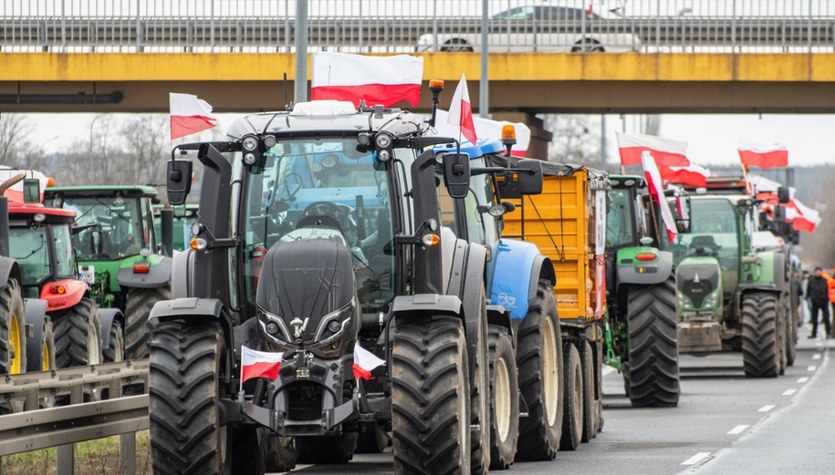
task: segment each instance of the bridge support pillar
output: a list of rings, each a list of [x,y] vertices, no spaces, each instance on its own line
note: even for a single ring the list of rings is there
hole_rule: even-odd
[[[525,123],[531,129],[531,140],[527,150],[526,156],[546,160],[548,155],[548,145],[551,141],[553,137],[552,133],[544,129],[544,122],[533,113],[529,112],[496,112],[491,115],[493,120]]]

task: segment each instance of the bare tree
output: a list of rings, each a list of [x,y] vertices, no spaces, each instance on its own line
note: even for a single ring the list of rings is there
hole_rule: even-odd
[[[546,129],[553,133],[553,138],[549,150],[549,160],[566,163],[588,163],[600,164],[600,116],[582,115],[545,115],[544,119]]]
[[[159,184],[163,182],[166,160],[169,150],[169,143],[166,116],[156,115],[142,115],[130,119],[119,126],[119,133],[121,140],[121,150],[128,161],[126,168],[129,172],[126,177],[131,183],[140,184]]]
[[[4,165],[18,168],[42,170],[49,165],[47,157],[42,146],[34,143],[30,139],[32,128],[24,115],[4,113],[0,115],[0,165]]]

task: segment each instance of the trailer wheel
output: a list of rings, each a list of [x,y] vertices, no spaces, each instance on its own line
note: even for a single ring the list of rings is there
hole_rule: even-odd
[[[108,347],[103,349],[104,362],[116,362],[123,361],[125,352],[124,345],[124,340],[122,327],[122,323],[115,319],[111,323]]]
[[[574,343],[570,342],[564,342],[564,382],[565,412],[560,449],[574,451],[580,445],[582,438],[584,411],[584,395],[583,380],[584,376],[579,353]]]
[[[563,363],[562,340],[559,319],[552,286],[548,280],[540,280],[538,284],[536,298],[518,329],[517,352],[517,363],[519,374],[519,388],[528,408],[528,417],[520,420],[517,460],[553,460],[559,448],[563,421]]]
[[[777,377],[779,373],[780,357],[780,347],[778,334],[777,309],[777,298],[771,294],[759,292],[744,294],[742,301],[742,346],[744,371],[746,376],[752,378]]]
[[[507,470],[512,464],[516,456],[519,428],[518,374],[512,337],[506,328],[496,325],[489,325],[488,330],[489,394],[491,394],[490,405],[490,445],[491,461],[490,468],[497,470]]]
[[[227,435],[226,427],[220,427],[219,401],[222,381],[225,376],[226,366],[225,361],[227,348],[219,325],[214,322],[189,322],[174,320],[161,323],[154,329],[151,344],[149,383],[150,442],[155,473],[207,473],[218,474],[227,472],[225,463]]]
[[[0,293],[0,374],[18,374],[26,371],[26,342],[24,318],[24,307],[18,280],[10,278]]]
[[[597,372],[594,365],[595,359],[592,353],[592,345],[587,341],[583,341],[581,345],[580,358],[581,365],[583,372],[583,419],[582,442],[589,442],[597,435],[599,422],[599,407],[600,401],[597,397],[595,375]]]
[[[357,442],[357,432],[345,432],[340,435],[330,436],[319,436],[295,437],[295,443],[298,454],[297,462],[304,464],[340,464],[349,462],[353,457]]]
[[[125,307],[125,357],[132,360],[146,358],[149,354],[152,325],[149,319],[150,311],[157,301],[170,299],[170,287],[160,287],[158,288],[133,288],[128,290]]]
[[[78,366],[96,365],[102,363],[102,354],[99,317],[96,303],[88,298],[82,298],[77,304],[67,310],[50,315],[55,335],[56,364],[58,368],[64,368]]]
[[[431,473],[469,473],[471,467],[470,396],[467,344],[461,319],[447,316],[434,316],[426,318],[396,319],[392,344],[392,422],[394,469],[396,473],[420,474]]]
[[[385,428],[380,423],[376,422],[366,422],[360,424],[360,430],[357,441],[356,453],[362,453],[373,454],[382,453],[388,446],[391,440]]]
[[[678,362],[674,276],[662,283],[648,286],[630,286],[628,290],[627,315],[628,325],[628,395],[633,406],[673,407],[677,405],[680,397],[680,378]]]

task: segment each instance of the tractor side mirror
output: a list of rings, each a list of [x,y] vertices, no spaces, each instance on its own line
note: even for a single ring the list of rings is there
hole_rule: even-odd
[[[193,165],[191,161],[187,160],[169,160],[167,167],[166,183],[168,200],[172,205],[178,205],[184,203],[191,187],[192,171]]]
[[[526,171],[518,172],[518,184],[521,194],[526,195],[542,194],[543,178],[542,165],[539,160],[529,159],[531,160],[519,160],[517,167]]]
[[[789,188],[784,186],[780,186],[777,191],[778,201],[781,204],[790,203],[790,192]]]
[[[35,178],[28,178],[23,180],[24,202],[27,203],[40,203],[40,181]]]
[[[444,180],[450,197],[457,199],[465,198],[469,191],[470,180],[471,176],[469,155],[465,154],[445,154],[443,157],[443,164]]]

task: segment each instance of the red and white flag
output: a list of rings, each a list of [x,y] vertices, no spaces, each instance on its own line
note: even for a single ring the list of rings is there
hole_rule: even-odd
[[[747,167],[755,166],[763,169],[788,166],[788,150],[786,145],[781,143],[767,144],[760,144],[745,142],[741,142],[738,146],[738,151],[740,158],[742,164]]]
[[[683,195],[677,194],[675,200],[676,210],[680,218],[687,223],[689,223],[690,217],[686,199]]]
[[[511,155],[518,157],[525,157],[531,141],[531,130],[527,125],[521,122],[514,123],[506,121],[499,121],[478,117],[473,117],[476,133],[480,138],[500,139],[503,126],[508,124],[514,126],[517,134],[517,143],[512,147]],[[435,130],[438,136],[452,137],[458,134],[458,128],[457,124],[451,125],[448,119],[448,112],[442,109],[437,109],[436,114],[436,123]]]
[[[378,367],[385,365],[385,361],[381,359],[369,351],[363,348],[359,343],[355,343],[354,354],[353,372],[356,379],[370,380],[372,377],[371,371]]]
[[[664,195],[663,184],[658,168],[654,159],[650,152],[644,151],[641,158],[642,165],[650,194],[653,199],[658,205],[669,242],[673,243],[677,233],[676,224],[668,203]]]
[[[357,107],[363,99],[369,108],[379,104],[388,107],[405,100],[412,106],[417,106],[420,101],[420,93],[423,70],[423,58],[406,55],[371,57],[361,55],[338,53],[319,52],[312,55],[311,99],[316,100],[339,100],[350,101]]]
[[[690,162],[686,155],[687,143],[679,141],[659,138],[655,136],[635,134],[616,133],[622,166],[638,165],[642,163],[642,152],[650,151],[659,167],[689,167]]]
[[[690,164],[689,166],[683,167],[660,167],[660,174],[663,180],[670,183],[700,187],[707,186],[707,178],[711,175],[708,170],[696,164]]]
[[[476,144],[477,138],[470,99],[465,77],[463,74],[455,90],[449,110],[448,123],[456,126],[460,128],[460,132],[471,144]]]
[[[190,94],[170,93],[170,131],[172,140],[188,135],[196,133],[215,127],[217,124],[217,120],[212,114],[212,106],[205,101],[200,99],[196,96]]]
[[[241,384],[249,379],[258,378],[263,378],[276,381],[283,359],[282,353],[265,352],[251,349],[242,344],[241,367]]]

